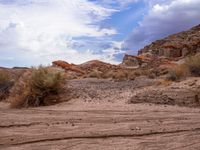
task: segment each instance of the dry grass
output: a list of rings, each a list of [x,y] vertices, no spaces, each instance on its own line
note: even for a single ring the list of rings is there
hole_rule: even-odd
[[[106,71],[102,73],[102,78],[105,79],[113,79],[115,75],[116,72],[113,70],[108,70],[110,71]]]
[[[191,74],[192,75],[196,76],[200,76],[200,54],[196,54],[198,55],[191,56],[186,59],[185,64],[188,68]]]
[[[128,79],[128,73],[126,71],[120,70],[114,73],[116,74],[113,75],[113,79],[119,81],[123,81]]]
[[[4,100],[5,99],[9,96],[9,91],[12,86],[13,86],[13,82],[11,80],[9,72],[8,72],[5,70],[0,70],[0,101]]]
[[[161,85],[165,87],[170,86],[173,82],[174,81],[166,80],[162,80],[158,82],[158,85]]]
[[[59,72],[55,72],[49,69],[50,68],[41,67],[37,68],[33,68],[22,75],[22,76],[19,80],[14,86],[11,90],[11,91],[9,99],[12,108],[31,107],[35,107],[40,106],[53,104],[59,101],[59,92],[61,91],[62,87],[62,76]]]
[[[179,65],[171,69],[168,74],[167,79],[173,81],[179,81],[179,80],[184,78],[188,76],[189,72],[188,74],[188,69],[186,65],[184,64],[180,65]]]
[[[102,72],[98,70],[95,69],[91,71],[88,75],[88,77],[95,78],[99,78],[97,79],[102,78]]]
[[[118,81],[130,80],[134,80],[136,76],[135,77],[135,72],[130,70],[111,70],[109,71],[108,71],[102,74],[102,78],[107,79],[112,79]]]
[[[4,70],[0,70],[0,84],[2,84],[6,82],[10,81],[10,76],[8,72]]]
[[[102,72],[97,70],[93,70],[93,71],[89,73],[88,77],[96,78],[101,79],[99,78],[108,79],[112,79],[116,81],[133,80],[137,77],[140,76],[146,76],[150,78],[155,78],[156,75],[151,71],[149,70],[145,70],[137,69],[139,70],[123,69],[119,69],[117,70],[110,70]]]

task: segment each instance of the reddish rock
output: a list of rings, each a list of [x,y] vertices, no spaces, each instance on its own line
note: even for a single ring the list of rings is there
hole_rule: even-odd
[[[79,67],[73,64],[70,64],[64,61],[60,60],[52,62],[53,66],[55,66],[63,68],[63,69],[73,71],[78,73],[85,74],[85,71],[84,71],[79,68],[77,68]]]
[[[86,70],[84,71],[89,72],[93,70],[98,70],[103,72],[107,70],[114,69],[116,69],[120,67],[118,66],[107,63],[97,60],[92,60],[87,62],[86,62],[82,64],[78,65],[80,69],[81,68],[82,70]]]

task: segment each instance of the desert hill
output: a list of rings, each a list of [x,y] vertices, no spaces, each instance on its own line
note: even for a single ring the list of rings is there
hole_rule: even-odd
[[[194,27],[186,31],[185,31],[171,35],[163,39],[158,40],[153,42],[149,45],[145,46],[144,48],[139,50],[137,56],[125,55],[122,64],[125,66],[137,66],[144,67],[150,65],[152,68],[152,66],[156,67],[162,64],[163,63],[175,61],[179,60],[189,55],[192,55],[197,53],[200,52],[200,25],[198,25]]]

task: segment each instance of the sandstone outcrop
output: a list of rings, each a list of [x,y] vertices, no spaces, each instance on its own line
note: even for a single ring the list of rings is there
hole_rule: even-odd
[[[126,54],[125,55],[123,59],[122,66],[131,67],[143,67],[149,63],[150,63],[151,60],[152,59],[144,56],[134,56]]]
[[[78,73],[85,74],[85,71],[84,71],[77,67],[79,66],[76,65],[67,63],[67,62],[60,60],[52,62],[53,66],[60,67],[65,70],[68,71],[72,71]]]
[[[160,65],[167,64],[171,62],[169,61],[176,61],[183,58],[188,55],[190,54],[194,54],[198,52],[200,52],[200,25],[194,27],[187,31],[182,32],[172,35],[160,40],[153,42],[149,45],[146,46],[142,49],[138,51],[138,56],[125,55],[123,60],[122,65],[128,67],[149,67],[149,68],[153,67],[157,67]]]
[[[200,25],[194,27],[189,30],[185,31],[175,34],[169,36],[163,39],[159,40],[156,41],[147,46],[146,45],[143,49],[139,50],[138,55],[144,55],[145,53],[149,53],[156,56],[162,56],[171,58],[182,57],[183,57],[189,54],[200,52]]]
[[[91,60],[93,61],[89,61],[82,64],[78,65],[80,69],[81,68],[83,70],[87,71],[85,72],[91,72],[89,71],[95,70],[102,71],[102,72],[112,69],[117,69],[120,67],[118,66],[107,63],[97,60]]]

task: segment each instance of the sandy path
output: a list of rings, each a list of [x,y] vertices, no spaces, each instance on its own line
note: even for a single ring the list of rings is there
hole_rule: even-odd
[[[89,110],[84,110],[85,108],[79,111],[76,108],[72,109],[73,105],[69,107],[69,111],[66,105],[60,110],[56,109],[52,110],[47,107],[41,109],[21,110],[16,110],[2,109],[0,112],[0,148],[5,150],[12,149],[20,149],[24,150],[29,149],[53,149],[89,149],[93,150],[98,149],[140,149],[153,149],[151,150],[160,149],[190,149],[198,149],[200,146],[200,112],[198,109],[178,108],[170,106],[166,107],[162,106],[146,105],[138,105],[140,104],[129,106],[119,106],[117,111],[114,107],[113,111],[110,107],[101,110],[102,107],[100,103],[98,106],[91,105]]]
[[[169,106],[146,104],[127,104],[123,102],[110,102],[102,101],[101,103],[93,102],[86,102],[81,99],[59,104],[54,106],[42,107],[33,109],[23,109],[19,110],[6,108],[7,103],[2,103],[0,110],[0,149],[5,150],[70,150],[141,150],[199,150],[200,144],[200,109],[188,108],[173,106]]]

